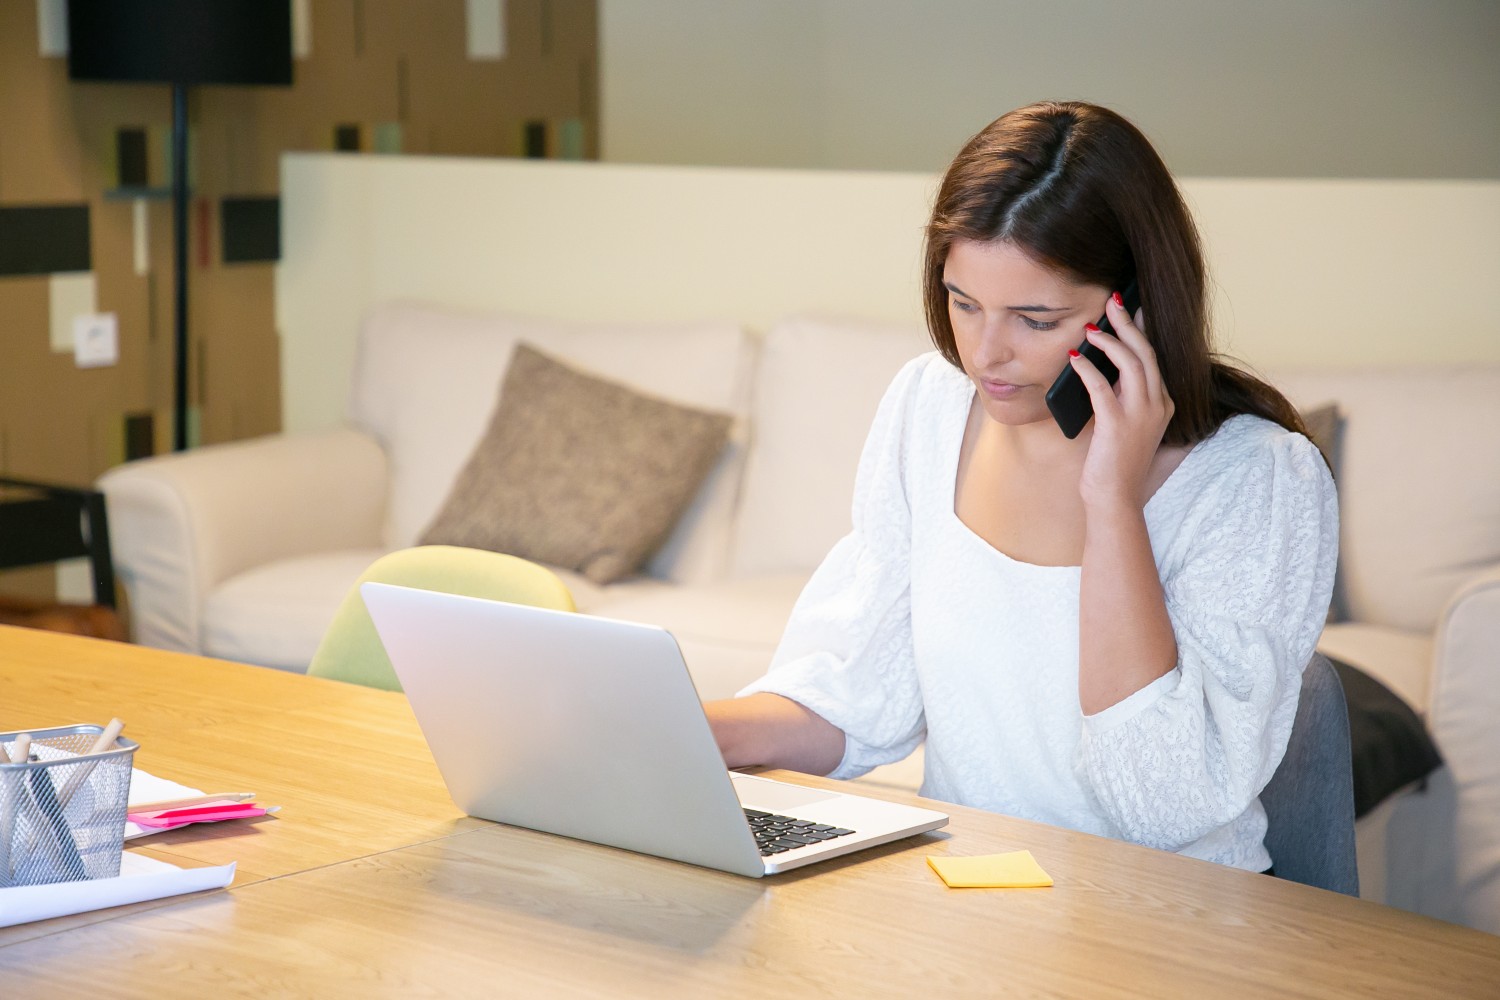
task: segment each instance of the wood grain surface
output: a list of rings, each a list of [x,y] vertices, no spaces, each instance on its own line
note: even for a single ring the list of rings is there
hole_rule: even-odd
[[[351,996],[744,997],[775,989],[799,997],[1028,996],[1093,997],[1494,997],[1500,994],[1500,938],[1363,901],[1092,836],[950,805],[947,829],[765,880],[753,880],[463,817],[448,798],[403,696],[257,668],[88,639],[0,627],[0,730],[124,718],[145,770],[199,787],[251,789],[284,808],[277,819],[186,828],[132,847],[181,864],[241,862],[232,889],[0,930],[0,983],[32,996]],[[975,855],[1029,848],[1057,883],[1047,890],[949,890],[927,867],[928,854]],[[871,788],[868,793],[903,800],[902,792]],[[827,779],[778,774],[817,786]]]

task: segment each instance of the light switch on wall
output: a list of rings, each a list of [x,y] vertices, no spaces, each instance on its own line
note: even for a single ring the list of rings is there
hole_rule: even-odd
[[[74,318],[74,349],[76,366],[80,368],[101,367],[115,365],[119,360],[118,325],[116,313],[81,315]]]

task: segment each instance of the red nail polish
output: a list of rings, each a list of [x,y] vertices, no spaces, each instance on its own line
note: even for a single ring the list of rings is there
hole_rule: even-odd
[[[1122,297],[1120,292],[1116,291],[1112,293],[1113,300],[1117,306],[1123,307],[1124,305]]]
[[[1070,349],[1068,353],[1069,353],[1070,358],[1077,358],[1082,356],[1078,350],[1074,349]]]
[[[1102,332],[1098,326],[1092,323],[1087,323],[1085,326],[1085,332],[1096,333]]]

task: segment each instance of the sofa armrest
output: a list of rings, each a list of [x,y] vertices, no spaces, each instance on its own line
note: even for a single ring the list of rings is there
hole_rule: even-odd
[[[1492,730],[1494,720],[1500,717],[1500,564],[1495,564],[1467,579],[1449,601],[1438,621],[1434,637],[1434,669],[1431,681],[1428,725],[1436,730],[1465,725],[1469,721],[1480,721],[1486,733]],[[1500,754],[1496,754],[1497,773],[1500,773]]]
[[[1455,912],[1435,914],[1500,934],[1500,729],[1495,725],[1500,716],[1500,565],[1494,565],[1467,579],[1448,603],[1437,623],[1427,723],[1451,774],[1455,803],[1452,837]]]
[[[201,652],[201,615],[206,595],[219,583],[250,568],[287,557],[320,551],[381,545],[387,481],[386,456],[373,437],[348,427],[315,434],[270,436],[135,461],[108,471],[96,484],[105,493],[115,567],[127,594],[135,640],[154,647]]]

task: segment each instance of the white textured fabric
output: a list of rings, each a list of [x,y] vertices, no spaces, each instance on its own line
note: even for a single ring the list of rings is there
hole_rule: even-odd
[[[905,756],[926,737],[924,794],[1254,870],[1269,867],[1259,793],[1282,757],[1293,720],[1303,668],[1314,649],[1331,593],[1337,546],[1337,498],[1325,465],[1309,440],[1256,417],[1235,416],[1193,450],[1147,505],[1145,515],[1180,651],[1174,671],[1100,714],[1085,718],[1078,705],[1078,567],[1044,567],[1013,561],[977,537],[953,513],[956,468],[973,392],[968,379],[934,353],[906,365],[882,402],[857,474],[853,532],[835,546],[800,598],[769,674],[742,692],[769,691],[797,700],[846,732],[846,752],[834,776],[851,777]]]

